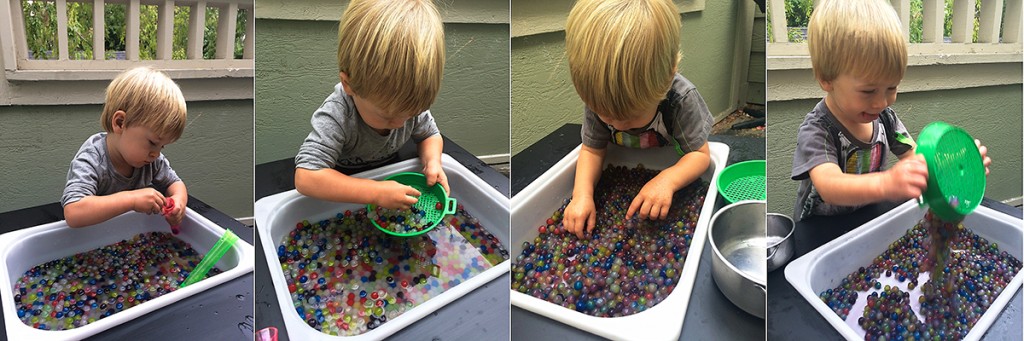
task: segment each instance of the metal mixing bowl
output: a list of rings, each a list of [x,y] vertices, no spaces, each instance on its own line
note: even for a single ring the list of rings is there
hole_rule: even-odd
[[[712,274],[717,286],[728,299],[743,310],[760,318],[765,318],[766,306],[766,284],[767,280],[766,257],[766,221],[766,201],[741,201],[724,207],[715,213],[711,219],[709,233],[709,242],[714,253],[712,260]]]
[[[785,215],[776,213],[769,213],[767,216],[767,268],[769,272],[776,270],[786,264],[792,258],[794,251],[793,233],[795,229],[794,221],[789,217]]]

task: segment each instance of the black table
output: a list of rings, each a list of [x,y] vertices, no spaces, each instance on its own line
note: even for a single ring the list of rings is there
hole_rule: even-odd
[[[95,335],[92,339],[129,340],[252,340],[254,336],[253,287],[253,274],[249,273],[197,294],[186,298]],[[5,233],[42,224],[64,220],[63,209],[59,202],[8,212],[0,213],[0,233]],[[189,196],[188,207],[220,226],[229,229],[247,243],[253,244],[254,230],[206,204],[195,197]],[[0,328],[0,339],[7,339],[6,331]]]
[[[841,335],[801,296],[785,278],[784,266],[768,274],[768,339],[783,340],[823,340],[840,339]],[[899,203],[877,203],[860,209],[839,219],[835,217],[813,217],[797,222],[794,234],[795,246],[793,260],[885,213],[899,205]],[[1022,340],[1022,308],[1021,291],[1018,287],[1016,292],[1008,305],[983,337],[982,340]],[[985,198],[982,205],[1019,219],[1022,215],[1022,210]]]
[[[723,295],[714,282],[711,273],[711,246],[705,243],[681,333],[680,340],[763,340],[765,333],[765,321],[747,313],[734,305]],[[566,124],[513,157],[513,193],[516,193],[549,169],[552,165],[581,143],[580,124]],[[601,339],[597,336],[523,309],[512,306],[512,339],[517,340],[568,340]],[[731,148],[727,164],[765,158],[765,146],[763,138],[712,135],[709,140],[727,144]],[[716,211],[724,205],[724,199],[719,195],[716,201]]]
[[[450,339],[485,340],[505,339],[509,333],[509,297],[510,275],[506,273],[450,303],[392,335],[389,339],[428,340],[446,340]],[[267,263],[257,233],[256,264],[255,276],[259,284],[256,288],[257,330],[270,326],[277,327],[279,340],[289,340]],[[284,159],[257,165],[255,172],[255,196],[257,200],[267,196],[294,189],[294,159]],[[509,179],[491,168],[472,154],[445,137],[443,151],[504,195],[509,196]],[[417,158],[416,145],[410,141],[400,149],[396,161]]]

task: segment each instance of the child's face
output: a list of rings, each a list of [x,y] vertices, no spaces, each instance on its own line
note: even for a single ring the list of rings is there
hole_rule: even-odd
[[[382,131],[401,128],[409,118],[419,113],[407,114],[398,114],[390,113],[382,109],[370,100],[361,97],[356,95],[352,95],[354,101],[360,116],[370,127],[378,131]]]
[[[846,73],[844,73],[832,81],[820,81],[821,88],[828,93],[826,101],[830,109],[836,117],[845,122],[860,124],[866,124],[878,119],[881,111],[890,106],[895,102],[900,79],[876,80],[857,77]]]
[[[124,162],[134,168],[139,168],[151,163],[159,156],[161,151],[165,146],[174,142],[172,138],[159,136],[146,127],[140,126],[134,126],[126,128],[114,125],[114,133],[118,135],[115,145],[116,150],[112,151],[118,153]]]
[[[647,108],[639,110],[638,112],[630,116],[631,118],[620,120],[614,119],[607,115],[601,113],[597,113],[598,117],[605,123],[620,131],[624,131],[633,129],[642,128],[648,125],[653,119],[657,112],[657,103]]]

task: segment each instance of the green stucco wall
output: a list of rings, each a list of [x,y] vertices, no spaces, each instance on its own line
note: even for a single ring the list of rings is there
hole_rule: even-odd
[[[962,127],[989,148],[988,155],[994,160],[987,180],[986,197],[1001,201],[1022,196],[1022,111],[1022,85],[997,86],[951,90],[905,93],[900,93],[893,107],[915,140],[922,128],[930,122],[940,120]],[[769,113],[767,141],[768,169],[768,195],[769,211],[792,215],[799,182],[790,180],[792,157],[796,144],[796,133],[806,114],[821,99],[777,102],[769,102],[768,107]]]
[[[0,106],[0,157],[5,172],[0,172],[0,183],[3,187],[0,203],[0,212],[59,202],[65,183],[70,162],[81,145],[89,136],[102,130],[99,120],[102,105],[72,105],[68,106]],[[176,142],[166,147],[163,152],[179,176],[185,181],[189,193],[217,209],[233,217],[249,217],[253,215],[252,138],[253,105],[249,100],[232,101],[187,102],[189,114],[188,125],[182,137]]]
[[[312,114],[332,91],[338,80],[337,57],[337,21],[324,21],[257,19],[258,36],[256,43],[256,164],[294,157],[301,143],[311,130],[310,121]],[[442,133],[477,156],[508,153],[509,129],[509,71],[508,24],[474,24],[446,23],[446,64],[442,88],[431,111]]]
[[[564,31],[512,37],[512,151],[518,153],[565,123],[582,123],[582,103],[577,96],[569,78],[564,43]],[[733,1],[706,1],[704,10],[682,14],[682,35],[681,46],[683,58],[679,68],[680,73],[694,83],[713,114],[718,114],[731,108],[734,103],[729,103],[730,89],[734,57],[737,4]]]

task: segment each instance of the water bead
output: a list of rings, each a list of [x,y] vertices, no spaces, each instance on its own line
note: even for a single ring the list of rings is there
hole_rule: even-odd
[[[202,256],[186,243],[174,237],[169,233],[152,232],[137,235],[117,243],[42,264],[28,270],[15,284],[14,289],[19,318],[25,323],[39,329],[64,330],[80,327],[150,300],[177,289],[178,281],[163,288],[164,284],[169,282],[172,274],[187,273],[198,263]],[[220,273],[219,269],[213,268],[208,276]]]
[[[417,237],[395,238],[382,233],[372,226],[371,219],[394,227],[409,226],[419,228],[417,224],[425,214],[417,210],[398,212],[356,210],[337,214],[329,220],[295,229],[282,240],[278,250],[285,245],[285,252],[277,253],[290,290],[294,284],[298,284],[292,296],[293,303],[308,313],[303,318],[311,327],[329,335],[352,336],[377,328],[424,301],[477,275],[508,258],[508,251],[460,206],[454,215],[445,217],[436,229]],[[288,251],[293,244],[296,250],[307,249],[306,253]]]
[[[841,281],[839,286],[821,292],[818,297],[842,318],[847,319],[848,307],[854,303],[859,290],[874,288],[867,298],[866,309],[856,321],[866,333],[865,340],[891,339],[961,339],[965,336],[1010,280],[1021,268],[1021,261],[1005,252],[989,246],[993,244],[974,233],[959,222],[944,222],[928,211],[919,224],[910,229],[867,267],[861,267]],[[911,300],[910,293],[897,286],[882,286],[875,278],[882,274],[892,277],[911,291],[921,290],[916,300],[920,307],[920,314],[914,313],[908,305]],[[924,265],[932,265],[930,280],[918,284],[918,275],[927,270]]]
[[[644,184],[656,175],[656,171],[618,166],[610,166],[604,171],[595,192],[595,204],[598,213],[596,227],[583,240],[565,231],[562,219],[568,200],[563,200],[562,205],[544,223],[537,236],[524,244],[512,267],[512,288],[561,306],[595,316],[605,317],[624,316],[645,310],[663,300],[674,287],[682,268],[692,235],[699,207],[707,190],[707,183],[697,182],[675,194],[669,218],[659,221],[639,221],[634,218],[624,219],[624,214],[631,200]]]

